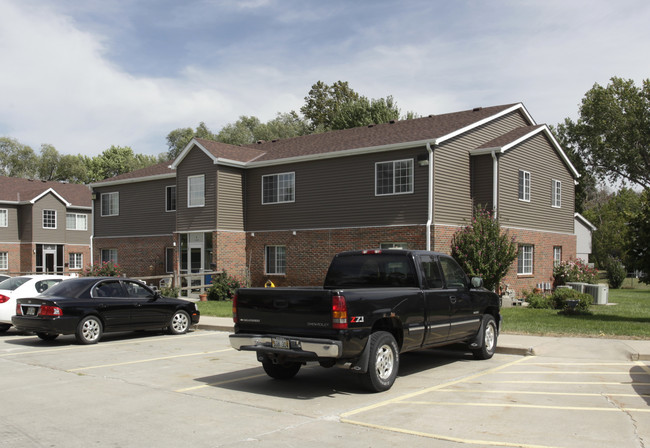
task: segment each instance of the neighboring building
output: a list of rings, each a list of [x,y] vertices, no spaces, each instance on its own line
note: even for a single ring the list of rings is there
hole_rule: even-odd
[[[95,259],[115,257],[126,268],[125,258],[136,264],[126,271],[132,275],[158,275],[166,259],[173,258],[177,274],[215,268],[250,280],[253,285],[263,285],[269,278],[277,285],[320,285],[333,254],[348,249],[401,247],[449,252],[453,234],[471,221],[474,207],[481,205],[495,209],[501,223],[519,243],[519,257],[506,281],[516,290],[552,280],[554,256],[563,260],[576,257],[576,237],[574,233],[574,186],[578,174],[546,126],[536,124],[522,104],[511,104],[401,121],[236,147],[202,139],[194,139],[170,166],[158,166],[153,172],[140,171],[93,184],[96,210],[108,210],[95,215]],[[163,206],[170,201],[170,187],[175,187],[175,222]]]
[[[84,185],[5,177],[0,177],[0,272],[13,274],[26,273],[72,273],[79,272],[91,262],[92,206],[90,189]]]
[[[576,246],[576,258],[583,260],[585,263],[589,263],[589,256],[592,252],[592,233],[598,229],[595,226],[583,216],[579,213],[575,213],[574,218],[575,232],[577,241]]]

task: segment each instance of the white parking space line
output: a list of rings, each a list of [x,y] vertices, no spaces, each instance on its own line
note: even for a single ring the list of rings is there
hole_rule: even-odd
[[[538,405],[534,405],[510,403],[490,403],[468,402],[464,403],[460,402],[448,402],[426,401],[407,401],[400,401],[405,404],[424,405],[429,406],[433,405],[438,406],[460,406],[483,407],[514,408],[542,409],[547,410],[560,410],[583,411],[610,412],[621,412],[620,408],[587,407],[573,406],[560,406]],[[650,409],[632,408],[624,408],[625,411],[646,412],[650,413]]]

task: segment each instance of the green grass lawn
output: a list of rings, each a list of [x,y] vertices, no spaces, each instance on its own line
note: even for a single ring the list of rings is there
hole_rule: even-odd
[[[547,310],[531,309],[519,307],[502,309],[503,321],[503,332],[514,334],[577,336],[616,338],[650,339],[650,287],[642,284],[638,285],[634,283],[635,289],[626,288],[615,290],[609,289],[609,305],[591,305],[591,315],[566,316],[558,314],[557,310]],[[209,301],[207,302],[197,302],[201,314],[205,316],[232,317],[232,301]]]
[[[609,290],[608,305],[592,305],[590,309],[591,315],[566,316],[558,314],[557,310],[548,310],[530,309],[519,307],[502,309],[503,321],[503,333],[517,334],[575,336],[619,338],[650,339],[650,288],[643,284],[638,289],[627,289]]]

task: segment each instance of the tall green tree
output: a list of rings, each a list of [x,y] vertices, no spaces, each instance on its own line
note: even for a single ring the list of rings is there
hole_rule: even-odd
[[[370,100],[362,95],[359,99],[342,104],[332,119],[331,128],[335,130],[346,129],[374,124],[386,123],[392,120],[398,120],[400,117],[400,111],[391,95],[386,98]]]
[[[646,284],[650,284],[650,189],[646,189],[641,195],[637,213],[632,216],[629,223],[629,232],[628,247],[630,263],[629,268],[640,270],[643,274],[640,280]]]
[[[332,84],[331,86],[321,81],[314,84],[305,98],[305,104],[301,107],[300,111],[310,123],[311,127],[313,131],[320,131],[333,129],[333,122],[342,107],[346,104],[359,100],[360,95],[351,88],[348,83],[339,80]]]
[[[166,160],[174,160],[185,148],[192,138],[196,137],[211,140],[217,140],[217,135],[210,130],[204,122],[201,122],[194,131],[192,128],[179,128],[172,131],[167,135],[168,152],[166,154]]]
[[[634,81],[613,77],[605,88],[596,83],[585,95],[580,106],[578,121],[574,123],[568,119],[565,123],[579,154],[585,161],[586,166],[602,179],[638,185],[650,189],[650,79],[643,80],[642,86],[636,86]]]
[[[134,154],[133,150],[129,147],[112,146],[101,154],[93,158],[91,162],[91,170],[90,174],[91,182],[113,177],[152,165],[158,163],[159,159],[155,156],[150,156],[139,154]]]
[[[37,173],[37,167],[38,157],[31,147],[22,144],[15,139],[7,137],[0,137],[0,175],[12,177],[34,178]]]

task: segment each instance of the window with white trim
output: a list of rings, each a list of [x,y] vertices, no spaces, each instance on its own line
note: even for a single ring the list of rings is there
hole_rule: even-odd
[[[265,246],[265,268],[266,274],[271,275],[281,275],[286,274],[286,250],[285,246]]]
[[[119,192],[113,192],[109,193],[101,193],[101,217],[110,216],[115,216],[119,215]]]
[[[262,204],[271,204],[295,202],[295,172],[290,172],[286,173],[282,173],[262,176]]]
[[[8,227],[8,209],[0,209],[0,227]]]
[[[78,230],[85,231],[88,229],[87,222],[87,215],[83,214],[67,213],[66,216],[66,230]]]
[[[560,208],[561,206],[561,181],[556,180],[552,180],[552,207]]]
[[[8,252],[0,252],[0,270],[8,270]]]
[[[118,258],[117,249],[101,249],[101,262],[104,263],[109,263],[117,264],[118,260]]]
[[[188,176],[188,207],[205,207],[205,175],[197,175],[195,176]]]
[[[375,184],[376,188],[375,193],[377,196],[384,195],[406,194],[413,193],[413,178],[414,174],[413,167],[413,159],[400,160],[385,162],[377,162],[375,165]]]
[[[42,227],[45,229],[55,229],[57,228],[56,221],[56,214],[57,216],[56,210],[50,210],[46,209],[42,211]]]
[[[79,270],[83,268],[83,254],[79,253],[69,253],[69,269],[72,270]]]
[[[534,246],[530,245],[523,244],[519,246],[518,256],[517,275],[533,275],[533,260]]]
[[[521,170],[519,172],[519,200],[529,202],[531,193],[530,189],[531,181],[531,173],[527,171]]]
[[[560,246],[554,246],[553,249],[553,256],[554,266],[559,266],[562,260],[562,247]]]
[[[167,212],[176,211],[176,187],[177,186],[173,185],[171,186],[167,186],[166,189],[166,210]]]

